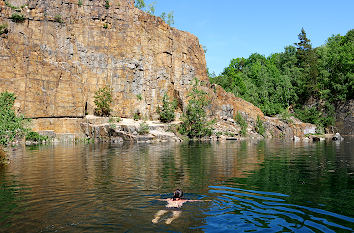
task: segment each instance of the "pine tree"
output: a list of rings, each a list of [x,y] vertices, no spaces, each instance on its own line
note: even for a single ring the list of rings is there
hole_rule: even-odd
[[[298,93],[302,103],[306,102],[310,97],[316,97],[318,93],[317,82],[318,73],[317,62],[317,57],[315,52],[311,45],[310,41],[307,37],[305,30],[302,27],[300,35],[298,35],[299,41],[298,43],[295,43],[297,50],[296,54],[297,60],[297,66],[303,70],[303,76],[301,80],[297,80],[297,85],[300,91],[301,89],[303,93]]]

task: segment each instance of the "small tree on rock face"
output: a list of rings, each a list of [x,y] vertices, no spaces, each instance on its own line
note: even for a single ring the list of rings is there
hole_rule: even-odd
[[[111,88],[107,86],[106,86],[102,88],[101,88],[96,92],[95,93],[94,100],[95,98],[94,102],[96,106],[95,111],[95,115],[102,116],[109,116],[111,111],[110,104],[111,106],[112,101],[112,97]]]
[[[158,107],[157,112],[160,116],[160,121],[166,123],[172,122],[175,118],[175,111],[177,103],[174,101],[170,102],[169,99],[168,95],[165,93],[163,97],[163,104],[160,110],[160,107]]]
[[[14,94],[8,92],[4,92],[0,94],[0,145],[6,146],[17,138],[23,137],[28,130],[24,127],[26,120],[21,116],[16,116],[14,109],[14,103],[16,98]]]
[[[211,136],[212,132],[212,126],[214,122],[209,120],[208,122],[206,113],[205,108],[209,103],[206,97],[207,93],[203,91],[198,89],[200,82],[198,79],[195,79],[192,90],[189,95],[190,98],[188,104],[186,111],[183,115],[182,119],[182,123],[179,129],[180,133],[186,135],[190,138],[200,138],[206,136]]]
[[[139,9],[142,9],[146,7],[146,5],[144,1],[145,0],[136,0],[135,3],[135,7]]]

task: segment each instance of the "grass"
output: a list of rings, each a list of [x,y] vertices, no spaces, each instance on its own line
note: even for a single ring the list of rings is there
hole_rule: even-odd
[[[6,24],[1,24],[0,27],[0,35],[5,34],[9,33],[8,32],[8,25]]]
[[[22,14],[14,13],[13,13],[10,18],[11,18],[12,21],[16,23],[20,23],[24,21],[25,19],[25,18]]]

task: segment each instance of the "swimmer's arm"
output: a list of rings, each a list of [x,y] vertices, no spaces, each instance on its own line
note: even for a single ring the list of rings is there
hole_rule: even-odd
[[[210,201],[212,200],[186,200],[189,202],[199,202]]]

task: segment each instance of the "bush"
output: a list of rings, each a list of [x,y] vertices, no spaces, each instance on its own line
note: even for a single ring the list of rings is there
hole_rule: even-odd
[[[182,117],[182,123],[179,129],[180,133],[189,137],[190,138],[200,138],[206,136],[211,136],[212,132],[212,126],[214,123],[214,121],[208,121],[206,114],[205,109],[209,103],[206,98],[207,94],[203,91],[199,90],[198,87],[200,85],[200,81],[195,78],[193,86],[191,91],[188,96],[189,96],[189,101],[185,112]]]
[[[289,110],[283,110],[285,111],[281,112],[280,116],[280,120],[288,124],[292,124],[293,122],[292,118],[291,120],[291,114],[287,111]]]
[[[1,24],[0,27],[0,35],[5,34],[9,33],[8,32],[8,25],[6,24]]]
[[[175,101],[169,102],[169,98],[167,94],[165,93],[163,97],[163,103],[162,108],[158,107],[157,112],[160,116],[160,121],[166,123],[168,123],[174,121],[175,117],[175,111],[177,104],[177,102]]]
[[[263,121],[259,118],[261,117],[257,116],[257,119],[255,128],[256,132],[263,136],[265,136],[265,129],[263,123]]]
[[[5,146],[14,141],[15,139],[23,137],[28,130],[25,127],[26,120],[21,116],[16,116],[14,109],[13,110],[15,100],[16,98],[14,94],[6,91],[0,94],[0,144]]]
[[[54,17],[54,21],[62,24],[63,22],[61,15],[57,15]]]
[[[137,113],[134,113],[133,119],[136,121],[140,120],[141,118],[141,114],[139,112],[135,112]]]
[[[31,141],[43,143],[41,142],[48,140],[48,136],[44,136],[39,134],[39,133],[31,131],[27,133],[25,137],[26,139],[26,141]]]
[[[78,2],[78,6],[82,6],[83,2],[82,4],[82,0],[79,0]]]
[[[110,4],[108,0],[106,0],[105,3],[105,8],[108,9],[110,8]]]
[[[149,127],[148,125],[144,120],[140,125],[138,132],[139,135],[144,135],[149,134]]]
[[[246,136],[247,134],[247,129],[248,125],[246,121],[238,111],[235,117],[235,121],[241,126],[241,128],[240,132],[239,132],[241,136]]]
[[[13,13],[11,17],[10,17],[13,22],[19,23],[24,21],[25,19],[23,15],[21,14]]]
[[[95,115],[100,116],[109,116],[111,111],[111,110],[110,106],[113,100],[112,99],[111,88],[107,86],[104,87],[99,89],[99,90],[95,92],[94,101],[94,102],[96,106],[95,111]]]

